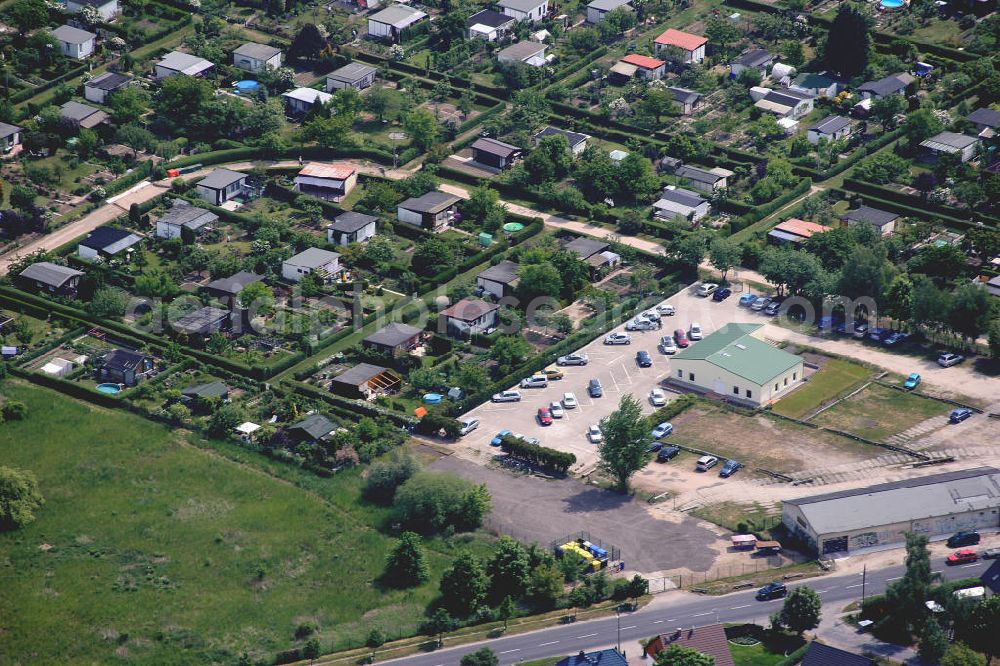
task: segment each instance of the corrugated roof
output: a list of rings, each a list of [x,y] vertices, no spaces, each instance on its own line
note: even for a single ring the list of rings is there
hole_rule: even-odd
[[[518,60],[522,61],[544,53],[547,48],[546,44],[528,41],[523,41],[511,45],[503,49],[497,53],[497,57]]]
[[[866,221],[877,227],[881,228],[901,217],[896,213],[867,206],[861,206],[853,210],[849,210],[843,215],[841,219],[855,222]]]
[[[421,333],[421,329],[401,323],[395,322],[385,326],[363,339],[363,342],[385,346],[394,347],[408,341]]]
[[[300,430],[314,439],[320,439],[330,434],[336,428],[336,424],[326,417],[320,414],[313,414],[288,427],[291,430]]]
[[[157,66],[190,75],[197,74],[212,67],[213,63],[202,58],[189,54],[177,51],[172,51],[164,56],[157,64]]]
[[[760,324],[732,323],[725,326],[675,355],[673,359],[686,360],[703,360],[756,384],[763,385],[801,363],[803,358],[784,351],[752,336],[751,333],[761,328]]]
[[[39,262],[29,266],[19,274],[20,277],[37,281],[50,286],[58,288],[62,286],[65,282],[74,277],[83,276],[83,272],[64,266],[48,262]]]
[[[281,50],[275,47],[257,43],[249,42],[243,44],[233,51],[234,54],[243,56],[263,61],[268,60],[274,56],[280,54]]]
[[[606,12],[612,11],[615,9],[628,5],[630,0],[594,0],[587,5],[588,8],[595,9],[599,11]]]
[[[538,7],[542,4],[543,0],[498,0],[497,4],[499,7],[508,8],[523,12],[529,12]]]
[[[425,194],[419,197],[410,198],[399,204],[399,207],[416,212],[436,214],[461,201],[461,198],[444,192],[434,191]]]
[[[444,316],[466,322],[473,321],[494,310],[498,310],[500,306],[496,304],[491,304],[479,299],[464,299],[439,313]]]
[[[377,217],[352,211],[348,211],[336,217],[334,221],[329,227],[333,230],[342,233],[353,233],[369,225],[377,222]]]
[[[967,116],[968,120],[976,124],[981,124],[991,128],[996,128],[1000,127],[1000,111],[988,108],[978,108]]]
[[[181,390],[181,394],[188,397],[208,398],[213,397],[222,397],[226,395],[229,390],[225,383],[218,381],[214,381],[208,383],[193,385]]]
[[[341,384],[352,386],[359,386],[366,383],[371,379],[383,373],[388,373],[394,378],[399,379],[391,370],[376,365],[365,363],[360,363],[333,378],[332,381]]]
[[[333,98],[331,94],[311,88],[305,87],[300,87],[288,92],[282,94],[283,97],[299,100],[308,104],[313,104],[317,102],[324,104]]]
[[[708,170],[688,165],[682,165],[675,170],[675,176],[693,181],[709,184],[713,184],[726,177],[721,174],[714,173]]]
[[[845,117],[837,115],[830,115],[816,123],[808,129],[824,134],[828,134],[832,135],[850,126],[850,120]]]
[[[218,216],[211,211],[190,204],[181,200],[176,200],[175,204],[159,218],[158,222],[173,226],[183,226],[192,230],[196,230],[212,222],[218,220]]]
[[[823,233],[831,230],[831,228],[826,226],[795,218],[790,218],[774,226],[774,229],[799,236],[804,238],[808,238],[817,233]]]
[[[977,142],[977,138],[962,134],[946,131],[938,134],[922,142],[921,146],[934,150],[946,152],[957,152]]]
[[[576,254],[582,259],[586,259],[597,253],[605,250],[609,247],[609,243],[595,239],[581,236],[566,244],[563,249]]]
[[[326,265],[335,259],[340,257],[339,253],[329,251],[318,248],[310,247],[286,260],[287,263],[308,268],[318,268]]]
[[[676,188],[674,189],[664,189],[660,195],[660,199],[692,208],[695,208],[708,201],[695,192],[682,188]]]
[[[357,62],[352,62],[331,72],[327,75],[327,79],[332,79],[349,83],[353,83],[377,72],[377,69],[373,66]]]
[[[108,92],[116,90],[129,82],[129,77],[113,72],[106,72],[86,82],[84,87],[90,87]]]
[[[309,162],[297,174],[301,176],[307,176],[321,178],[327,178],[339,180],[344,180],[348,178],[356,172],[356,168],[350,165]]]
[[[518,147],[498,140],[486,137],[480,137],[470,146],[474,150],[478,150],[503,157],[508,157],[522,150]]]
[[[173,322],[173,327],[181,332],[191,334],[197,334],[207,332],[228,318],[230,314],[228,310],[207,306],[185,315]]]
[[[873,660],[867,657],[859,655],[821,643],[813,641],[802,660],[801,666],[872,666]]]
[[[668,87],[667,89],[673,96],[675,101],[682,104],[689,103],[695,103],[702,95],[699,93],[687,89],[676,87]]]
[[[196,184],[196,185],[216,190],[221,190],[247,177],[246,174],[228,169],[224,168],[220,168],[212,171]]]
[[[486,269],[480,272],[476,277],[503,284],[510,284],[516,281],[518,277],[519,264],[508,260],[503,260],[497,264]]]
[[[484,9],[470,16],[466,23],[466,27],[470,28],[476,25],[483,25],[490,28],[498,28],[510,24],[516,20],[513,17],[490,9]]]
[[[206,289],[222,292],[232,295],[237,295],[248,285],[263,280],[263,276],[247,271],[241,271],[228,277],[216,279],[206,285]]]
[[[731,64],[737,64],[746,67],[758,67],[772,60],[773,56],[765,50],[759,49],[752,49],[740,55],[733,60]]]
[[[88,31],[67,25],[62,25],[51,31],[52,36],[59,41],[71,44],[83,44],[97,37],[97,35]]]
[[[373,15],[369,16],[369,20],[402,28],[412,24],[426,17],[426,13],[404,5],[393,5]]]
[[[110,254],[114,254],[141,241],[142,237],[126,230],[112,227],[99,227],[89,234],[85,239],[81,241],[80,245]]]
[[[707,43],[708,39],[702,36],[697,35],[670,28],[656,38],[655,43],[663,45],[674,46],[689,51],[693,51]]]
[[[635,65],[638,67],[646,69],[656,69],[665,65],[664,61],[651,57],[633,53],[628,55],[621,59],[621,62]]]
[[[537,140],[547,136],[560,135],[566,138],[571,148],[589,139],[589,135],[565,130],[550,126],[548,126],[532,136]]]

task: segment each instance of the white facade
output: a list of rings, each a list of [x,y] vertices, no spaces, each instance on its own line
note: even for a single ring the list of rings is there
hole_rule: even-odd
[[[278,52],[266,60],[247,55],[235,53],[233,55],[233,65],[239,68],[254,73],[259,72],[267,67],[274,69],[280,68],[282,64],[282,54]]]
[[[318,263],[307,259],[311,250],[307,250],[286,260],[282,264],[282,277],[291,282],[298,282],[306,275],[317,272],[324,275],[324,280],[328,280],[340,273],[341,269],[339,262],[340,255],[336,253],[327,253],[330,257],[323,263]],[[316,252],[325,252],[321,249]]]
[[[93,54],[95,48],[96,36],[92,36],[88,39],[79,42],[75,41],[65,41],[54,34],[59,41],[60,51],[63,56],[79,60],[85,59]]]
[[[523,9],[510,6],[500,5],[499,10],[506,15],[520,21],[528,21],[533,23],[542,19],[549,12],[549,5],[548,0],[545,0],[533,6],[529,6],[526,4],[522,4]]]
[[[699,390],[713,392],[723,396],[758,405],[766,404],[781,397],[786,393],[796,387],[803,378],[803,365],[801,361],[795,366],[763,384],[741,377],[707,360],[699,359],[685,359],[674,357],[671,361],[671,380],[679,384],[688,385]]]

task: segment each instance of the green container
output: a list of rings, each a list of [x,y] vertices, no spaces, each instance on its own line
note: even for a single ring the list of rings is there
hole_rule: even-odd
[[[485,232],[481,232],[478,237],[480,245],[484,247],[490,246],[493,242],[493,235],[489,233]]]

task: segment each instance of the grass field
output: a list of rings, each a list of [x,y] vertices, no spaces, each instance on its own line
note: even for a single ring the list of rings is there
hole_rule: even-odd
[[[464,537],[429,542],[432,582],[410,591],[382,590],[375,581],[394,540],[374,529],[387,519],[386,510],[358,503],[358,473],[323,480],[228,444],[189,444],[188,435],[125,413],[100,409],[34,386],[7,381],[2,392],[29,405],[29,419],[5,424],[0,431],[0,463],[34,471],[47,502],[32,525],[0,537],[0,653],[39,663],[108,663],[120,661],[138,664],[232,663],[245,650],[254,658],[272,660],[276,652],[298,645],[294,632],[301,623],[315,622],[323,650],[361,644],[372,627],[378,626],[391,637],[414,633],[426,606],[436,593],[436,579]],[[482,553],[489,544],[470,536],[472,549]]]
[[[852,433],[873,440],[881,440],[937,415],[943,416],[951,410],[949,405],[877,384],[872,384],[860,393],[840,403],[818,415],[812,422]]]
[[[774,405],[773,412],[792,418],[802,418],[836,397],[847,392],[871,376],[872,372],[868,368],[840,359],[831,359],[810,377],[806,385],[797,389]]]

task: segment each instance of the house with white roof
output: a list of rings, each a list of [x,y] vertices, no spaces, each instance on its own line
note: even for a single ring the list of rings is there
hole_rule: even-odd
[[[51,36],[58,41],[61,55],[78,60],[84,59],[92,55],[95,49],[97,34],[67,25],[62,25],[51,31]]]
[[[403,5],[394,5],[368,17],[368,37],[396,42],[401,41],[403,30],[427,18],[427,14],[414,8]]]
[[[304,87],[300,87],[291,91],[281,94],[286,103],[286,109],[289,115],[294,117],[304,115],[310,111],[315,105],[328,103],[332,98],[331,94],[311,88]]]
[[[339,263],[340,254],[318,248],[308,248],[282,262],[282,277],[291,282],[299,282],[305,275],[316,274],[325,282],[330,282],[341,272],[342,268]]]
[[[497,6],[501,12],[519,21],[528,21],[533,23],[538,21],[545,17],[549,10],[549,4],[548,0],[498,0]]]
[[[282,66],[282,51],[275,47],[257,43],[249,42],[241,45],[233,51],[233,66],[254,73],[259,72],[266,68],[276,69]]]
[[[654,216],[663,219],[669,220],[679,216],[693,222],[697,221],[706,216],[710,211],[710,202],[691,190],[670,186],[661,193],[660,199],[653,204]]]
[[[155,78],[161,80],[174,75],[202,76],[215,65],[209,61],[191,54],[175,51],[171,51],[155,64]]]
[[[327,75],[326,82],[326,91],[330,92],[342,88],[353,88],[357,90],[362,90],[372,85],[376,76],[377,69],[373,66],[357,62],[353,62],[337,69]]]

